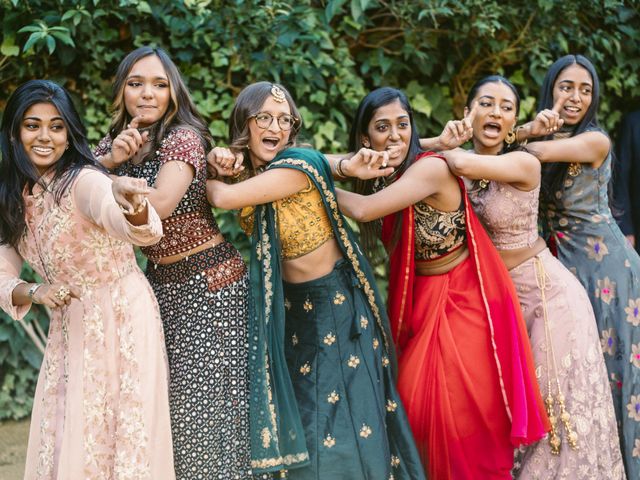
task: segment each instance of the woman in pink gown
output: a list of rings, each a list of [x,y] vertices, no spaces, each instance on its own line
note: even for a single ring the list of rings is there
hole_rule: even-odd
[[[118,205],[112,194],[110,178],[96,165],[87,143],[85,133],[67,91],[50,81],[34,80],[21,85],[8,100],[2,121],[0,139],[2,158],[0,165],[0,308],[16,319],[24,317],[33,302],[52,307],[47,345],[38,381],[31,421],[25,479],[175,479],[169,419],[166,357],[158,306],[146,280],[138,266],[131,244],[148,245],[157,242],[162,234],[160,219],[146,200],[145,183],[131,179]],[[18,277],[24,260],[43,278],[43,284],[28,284]]]

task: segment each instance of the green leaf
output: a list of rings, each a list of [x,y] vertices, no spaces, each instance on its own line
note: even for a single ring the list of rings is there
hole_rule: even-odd
[[[41,37],[41,32],[36,32],[32,33],[23,47],[23,52],[27,51],[39,41]]]
[[[49,52],[49,54],[52,54],[54,52],[56,45],[55,38],[54,40],[53,36],[46,36],[46,44],[48,48]]]
[[[55,31],[51,34],[55,37],[60,40],[65,44],[69,46],[74,47],[75,45],[72,38],[66,33]]]
[[[13,56],[18,56],[20,52],[20,47],[15,45],[15,38],[11,36],[5,36],[2,44],[0,47],[0,53],[3,55],[8,57]]]

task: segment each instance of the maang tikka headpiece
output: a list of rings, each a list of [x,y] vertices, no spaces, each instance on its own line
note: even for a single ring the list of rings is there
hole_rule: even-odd
[[[285,93],[284,92],[280,87],[276,85],[272,85],[271,90],[270,92],[274,100],[278,103],[282,103],[286,101]]]

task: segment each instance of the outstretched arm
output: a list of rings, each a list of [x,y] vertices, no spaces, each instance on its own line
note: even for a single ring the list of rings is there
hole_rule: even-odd
[[[276,168],[267,171],[241,182],[229,184],[216,180],[207,180],[207,196],[210,203],[215,207],[232,210],[276,201],[294,194],[307,187],[309,183],[308,177],[301,171],[289,168]]]
[[[367,196],[337,189],[337,197],[339,206],[344,214],[360,222],[368,222],[401,210],[439,192],[451,174],[446,164],[441,159],[427,157],[412,165],[401,178],[379,192]]]
[[[501,155],[481,155],[457,149],[450,151],[442,152],[453,174],[473,180],[488,179],[511,184],[515,187],[524,190],[533,190],[540,182],[540,163],[533,155],[519,150]]]
[[[538,158],[541,163],[561,162],[574,163],[585,163],[592,164],[596,168],[600,166],[606,158],[610,149],[610,141],[608,137],[602,133],[597,131],[588,131],[572,137],[561,139],[535,142],[529,143],[526,147],[527,151]]]

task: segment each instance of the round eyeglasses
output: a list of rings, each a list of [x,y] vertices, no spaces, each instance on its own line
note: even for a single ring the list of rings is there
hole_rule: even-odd
[[[259,112],[248,118],[255,118],[257,126],[262,129],[266,129],[270,127],[275,117],[279,126],[283,131],[287,131],[292,129],[298,121],[297,117],[287,114],[283,114],[276,117],[267,112]]]

